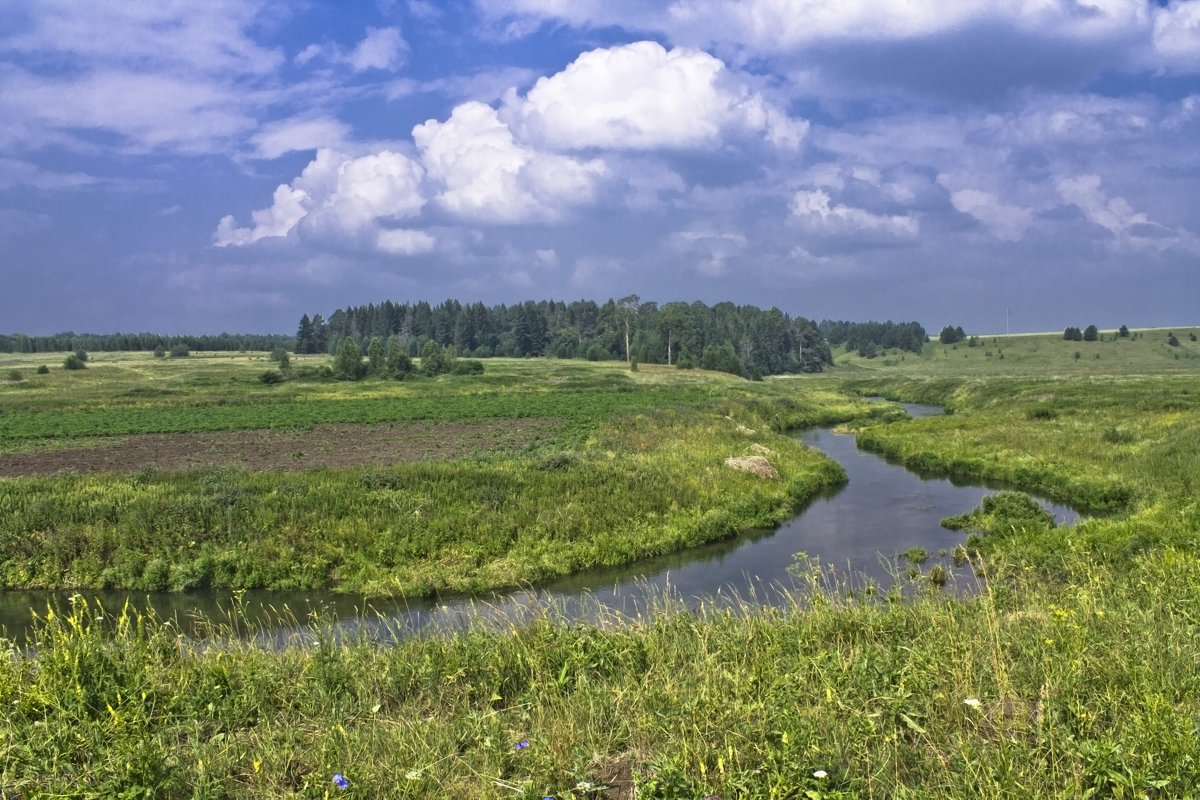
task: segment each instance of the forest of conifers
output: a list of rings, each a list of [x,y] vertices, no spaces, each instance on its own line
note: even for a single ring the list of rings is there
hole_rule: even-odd
[[[748,305],[671,302],[660,305],[631,296],[598,304],[593,301],[529,301],[512,305],[463,304],[454,299],[438,304],[384,302],[335,310],[329,317],[303,315],[295,335],[162,336],[155,334],[56,334],[52,336],[0,335],[0,352],[32,352],[152,350],[182,343],[192,350],[270,350],[281,347],[301,354],[336,353],[348,338],[354,339],[365,353],[374,337],[386,345],[398,340],[414,358],[430,339],[468,358],[545,356],[597,360],[628,359],[639,362],[701,367],[750,376],[819,371],[832,362],[831,348],[843,345],[860,350],[895,348],[919,352],[927,337],[919,323],[821,321],[791,316],[774,307],[766,310]]]

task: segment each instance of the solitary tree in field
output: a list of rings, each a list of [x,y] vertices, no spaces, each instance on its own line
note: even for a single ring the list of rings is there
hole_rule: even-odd
[[[1122,324],[1119,329],[1118,332],[1119,337],[1124,338],[1128,338],[1130,334],[1129,330],[1126,325]]]
[[[1098,329],[1094,324],[1090,324],[1083,332],[1082,337],[1084,341],[1096,341],[1098,338]]]

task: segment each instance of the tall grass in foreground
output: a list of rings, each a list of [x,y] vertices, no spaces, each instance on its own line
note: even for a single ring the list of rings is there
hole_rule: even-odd
[[[308,646],[270,652],[228,635],[248,625],[236,612],[213,632],[219,645],[187,641],[173,624],[128,610],[109,616],[82,601],[42,615],[33,653],[12,650],[0,665],[0,792],[7,798],[64,797],[316,797],[627,798],[636,784],[641,798],[788,798],[1187,797],[1200,783],[1200,559],[1171,549],[1139,558],[1121,569],[1090,563],[1083,553],[1068,554],[1080,576],[1075,584],[1053,589],[1016,579],[965,601],[929,591],[902,605],[848,598],[811,572],[812,591],[783,609],[687,610],[666,600],[645,616],[619,625],[571,626],[547,616],[508,631],[477,627],[455,636],[409,639],[391,647],[341,638],[317,623]],[[331,781],[339,772],[349,784],[343,791]]]

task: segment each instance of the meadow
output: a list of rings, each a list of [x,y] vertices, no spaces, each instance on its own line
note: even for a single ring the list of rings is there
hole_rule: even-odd
[[[102,525],[119,525],[149,495],[164,513],[194,493],[250,492],[253,513],[284,513],[271,499],[279,486],[335,486],[316,503],[352,520],[374,502],[395,508],[352,536],[329,529],[319,541],[364,553],[360,580],[394,592],[400,572],[368,549],[413,509],[390,501],[424,496],[423,511],[469,516],[441,559],[444,576],[481,575],[519,551],[524,563],[574,565],[605,557],[622,525],[663,548],[687,545],[682,529],[726,532],[745,520],[771,518],[837,472],[782,434],[797,426],[843,422],[868,446],[922,470],[996,478],[1094,511],[1074,528],[1054,527],[1018,494],[1003,494],[948,524],[964,531],[964,555],[985,581],[981,593],[959,598],[917,571],[903,593],[853,593],[830,568],[801,558],[793,569],[807,587],[782,608],[688,608],[666,599],[637,618],[568,625],[550,609],[531,624],[410,638],[388,647],[346,635],[317,617],[295,647],[275,651],[252,646],[236,602],[203,643],[183,636],[173,623],[129,609],[100,610],[83,598],[42,612],[32,656],[13,643],[0,673],[0,705],[9,710],[0,740],[0,792],[5,797],[346,797],[615,798],[1195,797],[1200,781],[1200,519],[1200,379],[1187,329],[1179,329],[1180,348],[1161,346],[1152,330],[1129,341],[1060,342],[1062,334],[1008,338],[1003,352],[930,344],[922,355],[840,356],[830,373],[753,383],[707,373],[552,361],[489,362],[485,376],[396,384],[254,386],[258,364],[213,360],[208,384],[189,394],[128,394],[138,383],[90,369],[74,404],[62,385],[0,386],[0,421],[53,404],[65,412],[203,408],[207,412],[255,404],[355,406],[424,395],[516,420],[516,407],[574,393],[577,402],[532,415],[556,425],[526,448],[455,460],[262,475],[237,469],[6,479],[4,498],[31,485],[18,518],[41,498],[76,492],[56,513],[78,513],[82,553]],[[773,450],[779,483],[726,471],[720,461],[758,443]],[[77,438],[23,434],[0,439],[0,454],[96,444],[82,429]],[[909,422],[867,395],[946,405],[947,415]],[[208,523],[214,536],[245,524],[236,500]],[[561,515],[594,492],[601,525]],[[519,525],[517,538],[490,550],[492,517]],[[187,517],[153,528],[129,553],[158,546]],[[157,386],[168,391],[192,379],[181,362]],[[317,512],[293,530],[294,547],[305,547]],[[161,555],[169,583],[184,542]],[[158,369],[116,360],[113,371]],[[701,518],[719,511],[728,515],[712,529]],[[335,505],[345,493],[361,498],[359,507]],[[447,560],[474,546],[472,564]],[[572,531],[560,552],[555,529]],[[76,378],[51,372],[46,383]]]
[[[58,474],[10,477],[0,502],[0,583],[10,588],[83,588],[179,591],[203,587],[289,589],[327,588],[363,596],[419,596],[517,586],[596,567],[624,564],[782,522],[806,499],[845,478],[836,464],[794,442],[783,430],[888,411],[829,391],[797,397],[728,377],[575,362],[491,361],[486,375],[349,382],[293,381],[266,387],[257,379],[263,361],[243,355],[177,360],[105,353],[82,371],[59,370],[10,383],[0,395],[0,474],[14,474],[20,465],[47,461],[62,469]],[[395,459],[327,467],[315,449],[347,449],[350,426],[369,426],[396,451]],[[434,423],[452,423],[470,434],[469,453],[457,458],[412,459],[407,453]],[[780,480],[766,480],[723,466],[726,457],[752,455],[752,446],[768,449]],[[245,440],[241,454],[196,434],[234,431],[288,431],[284,452],[263,438]],[[277,450],[274,469],[246,468],[263,447]],[[184,451],[192,469],[159,468],[173,451]],[[303,431],[323,431],[341,425],[316,448]],[[118,471],[107,467],[114,441],[124,446]],[[154,447],[135,446],[150,436]]]

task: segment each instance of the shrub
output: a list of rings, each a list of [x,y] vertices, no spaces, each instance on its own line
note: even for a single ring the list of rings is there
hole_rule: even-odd
[[[8,378],[12,381],[19,382],[23,380],[23,375],[20,370],[13,368],[8,373]]]
[[[86,364],[73,353],[66,357],[63,364],[64,369],[69,370],[81,370],[86,368]]]
[[[154,348],[153,353],[154,358],[162,358],[166,356],[167,350],[163,345],[160,344]]]
[[[356,341],[351,338],[347,338],[340,347],[336,356],[333,371],[340,380],[359,380],[366,375],[367,366],[362,359],[361,349]]]
[[[1167,345],[1174,347],[1179,347],[1180,343],[1177,337],[1172,333],[1168,336]]]
[[[82,362],[86,362],[90,359],[86,351],[80,348],[75,351],[74,355]]]
[[[483,374],[484,370],[484,365],[481,361],[472,359],[456,360],[453,370],[453,374],[460,375],[474,375]]]
[[[43,364],[37,368],[36,373],[40,375],[48,374],[50,370],[48,366]]]
[[[385,371],[388,376],[397,379],[402,379],[413,371],[413,363],[402,342],[397,339],[392,339],[389,343],[385,363]]]
[[[170,348],[170,356],[174,358],[187,357],[191,354],[188,346],[184,343],[181,342],[174,345]]]
[[[269,385],[282,383],[286,378],[280,370],[267,370],[259,374],[259,382]]]

